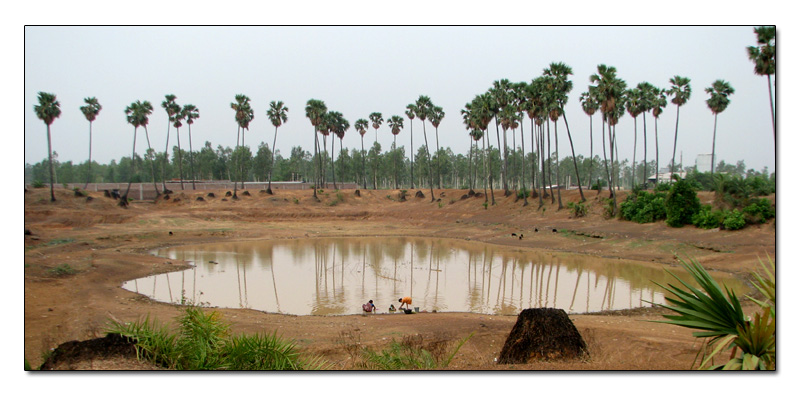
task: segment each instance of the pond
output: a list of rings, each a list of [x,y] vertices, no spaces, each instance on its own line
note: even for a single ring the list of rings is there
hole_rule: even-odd
[[[349,237],[267,241],[230,242],[159,249],[152,254],[176,260],[187,260],[194,268],[127,281],[121,287],[159,301],[180,304],[190,303],[229,308],[248,308],[268,312],[301,315],[337,315],[362,313],[361,305],[372,299],[381,313],[386,313],[390,305],[399,306],[398,298],[411,295],[414,307],[427,312],[468,312],[516,316],[522,309],[543,307],[560,308],[569,313],[582,313],[651,306],[649,302],[664,303],[664,291],[653,282],[664,285],[676,282],[661,266],[632,261],[513,248],[462,240],[407,237],[353,238]],[[740,294],[746,287],[733,277],[715,273],[716,278]],[[677,267],[671,270],[686,280],[687,275]]]

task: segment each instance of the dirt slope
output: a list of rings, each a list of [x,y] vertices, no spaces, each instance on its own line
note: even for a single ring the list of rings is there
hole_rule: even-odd
[[[255,192],[238,200],[224,199],[225,191],[214,191],[216,198],[206,197],[207,191],[183,191],[172,194],[169,201],[136,202],[124,209],[100,193],[93,193],[91,202],[64,190],[57,190],[57,202],[49,203],[49,190],[35,189],[25,192],[25,235],[24,274],[25,358],[36,368],[49,349],[67,341],[100,337],[109,318],[129,322],[148,315],[166,324],[181,311],[176,307],[152,301],[118,287],[123,281],[179,268],[184,264],[146,254],[149,249],[161,246],[228,240],[391,235],[439,236],[530,248],[642,260],[665,266],[677,265],[677,255],[696,257],[708,268],[745,276],[758,265],[758,257],[775,257],[776,233],[774,222],[735,232],[690,228],[674,229],[659,223],[644,225],[602,218],[602,195],[586,192],[590,215],[576,219],[547,200],[541,210],[535,198],[528,207],[496,191],[497,205],[484,210],[482,198],[464,198],[465,190],[435,190],[437,201],[431,202],[428,190],[422,190],[426,197],[401,200],[399,190],[362,190],[360,198],[351,190],[337,192],[325,190],[317,203],[307,191],[278,191],[272,196]],[[699,346],[687,329],[651,322],[662,317],[653,309],[601,315],[574,315],[570,317],[589,345],[591,359],[585,361],[532,363],[527,365],[499,366],[493,363],[517,317],[459,313],[427,313],[415,315],[330,316],[326,317],[280,315],[248,310],[219,309],[236,332],[273,332],[293,338],[306,350],[324,355],[337,370],[354,368],[345,346],[357,339],[365,345],[380,346],[399,336],[420,334],[424,339],[460,339],[475,332],[450,365],[453,369],[660,370],[688,370]],[[99,358],[88,362],[74,362],[60,368],[141,369],[143,365],[129,358],[110,362]],[[56,275],[53,268],[66,264],[78,271],[73,275]],[[563,191],[563,203],[579,201],[578,191]],[[526,232],[524,240],[507,237],[511,232]],[[711,195],[701,195],[701,200],[710,201]]]

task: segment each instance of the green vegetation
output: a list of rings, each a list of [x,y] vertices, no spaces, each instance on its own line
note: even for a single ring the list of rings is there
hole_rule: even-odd
[[[112,322],[107,332],[117,334],[131,338],[135,343],[138,358],[146,360],[165,368],[176,370],[313,370],[326,368],[327,364],[319,357],[305,357],[298,351],[294,342],[281,339],[276,333],[271,335],[231,335],[229,325],[223,322],[218,312],[207,313],[196,307],[187,307],[177,320],[178,324],[178,333],[171,333],[167,326],[161,326],[148,317],[137,322],[124,324]]]
[[[724,229],[731,230],[737,230],[743,228],[746,224],[744,216],[742,213],[735,209],[731,211],[726,212],[725,218],[722,224]]]
[[[452,341],[444,339],[436,339],[426,342],[421,335],[413,336],[405,336],[402,341],[393,340],[384,350],[374,351],[370,348],[356,346],[352,347],[351,353],[355,354],[362,360],[358,363],[365,369],[372,370],[409,370],[418,369],[427,370],[447,368],[455,355],[460,349],[475,333],[471,334],[452,345]]]
[[[623,219],[640,223],[648,223],[666,219],[667,215],[666,208],[666,200],[667,194],[663,192],[650,193],[646,191],[634,190],[634,193],[628,196],[626,200],[620,204],[620,214]]]
[[[721,211],[712,209],[711,205],[703,205],[700,210],[692,218],[692,224],[699,228],[707,229],[711,229],[720,227],[725,219],[725,214]]]
[[[666,198],[666,224],[672,227],[681,227],[686,224],[691,224],[692,217],[700,210],[700,203],[695,190],[688,181],[680,179],[676,181],[671,188]]]
[[[667,320],[661,322],[699,330],[693,333],[694,337],[705,339],[704,346],[698,354],[703,353],[703,359],[698,367],[716,370],[774,370],[776,359],[775,320],[775,266],[771,259],[769,269],[762,263],[763,274],[755,273],[753,284],[765,299],[761,300],[749,297],[762,308],[762,312],[756,315],[752,319],[745,317],[738,298],[732,290],[720,286],[697,261],[693,260],[689,263],[681,261],[683,266],[701,288],[697,289],[667,270],[682,286],[657,284],[671,293],[676,297],[664,297],[669,304],[654,304],[675,312],[675,315],[663,315]],[[720,364],[714,364],[714,357],[724,356],[721,351],[731,350],[728,360]]]
[[[57,276],[63,276],[72,275],[78,272],[74,269],[68,264],[61,264],[57,266],[48,270],[48,272]]]
[[[585,203],[581,202],[569,202],[567,206],[571,212],[573,217],[577,218],[586,216],[588,214],[588,210]]]

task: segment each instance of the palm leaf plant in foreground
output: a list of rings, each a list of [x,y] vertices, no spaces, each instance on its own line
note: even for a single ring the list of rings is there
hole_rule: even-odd
[[[738,299],[734,292],[726,287],[722,288],[696,260],[692,260],[688,263],[681,261],[683,266],[699,286],[698,289],[667,270],[682,286],[656,284],[672,293],[675,297],[664,297],[669,304],[653,304],[674,311],[677,315],[663,315],[667,320],[661,322],[699,330],[694,332],[692,336],[708,340],[701,352],[713,348],[710,353],[704,355],[699,367],[715,370],[775,370],[775,322],[774,263],[770,260],[772,271],[765,269],[767,277],[755,273],[756,282],[754,284],[767,298],[766,302],[755,300],[763,309],[762,313],[756,314],[754,319],[746,318]],[[722,364],[713,365],[713,358],[724,350],[731,350],[730,359]]]
[[[302,355],[293,340],[284,340],[276,334],[230,335],[230,326],[222,321],[220,312],[206,312],[198,308],[190,306],[177,318],[178,326],[178,333],[171,333],[167,326],[162,326],[148,318],[132,323],[124,323],[112,322],[107,332],[128,337],[134,342],[138,358],[169,369],[180,370],[311,370],[327,368],[327,364],[319,357],[309,357]]]

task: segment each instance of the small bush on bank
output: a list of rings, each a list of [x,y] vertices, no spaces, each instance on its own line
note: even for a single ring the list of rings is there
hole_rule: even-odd
[[[662,192],[650,193],[646,191],[639,191],[635,194],[630,195],[620,204],[620,214],[623,219],[640,223],[647,223],[665,219],[666,217],[666,203],[665,205],[666,194]]]
[[[725,218],[725,214],[719,210],[715,210],[709,205],[703,205],[698,213],[695,214],[692,218],[692,224],[699,228],[708,229],[719,228],[722,224]]]
[[[579,202],[570,202],[567,206],[571,212],[573,217],[577,218],[586,216],[588,214],[588,210],[585,203]]]
[[[724,229],[729,230],[737,230],[743,228],[746,224],[746,222],[743,214],[736,209],[732,211],[726,211],[725,218],[722,224]]]
[[[753,223],[763,223],[775,217],[775,209],[768,199],[764,198],[753,200],[751,204],[745,207],[742,211],[748,218],[749,216],[748,222]]]
[[[700,209],[700,202],[695,189],[688,181],[679,178],[672,186],[666,198],[666,224],[672,227],[682,227],[683,225],[692,223],[692,218]]]

